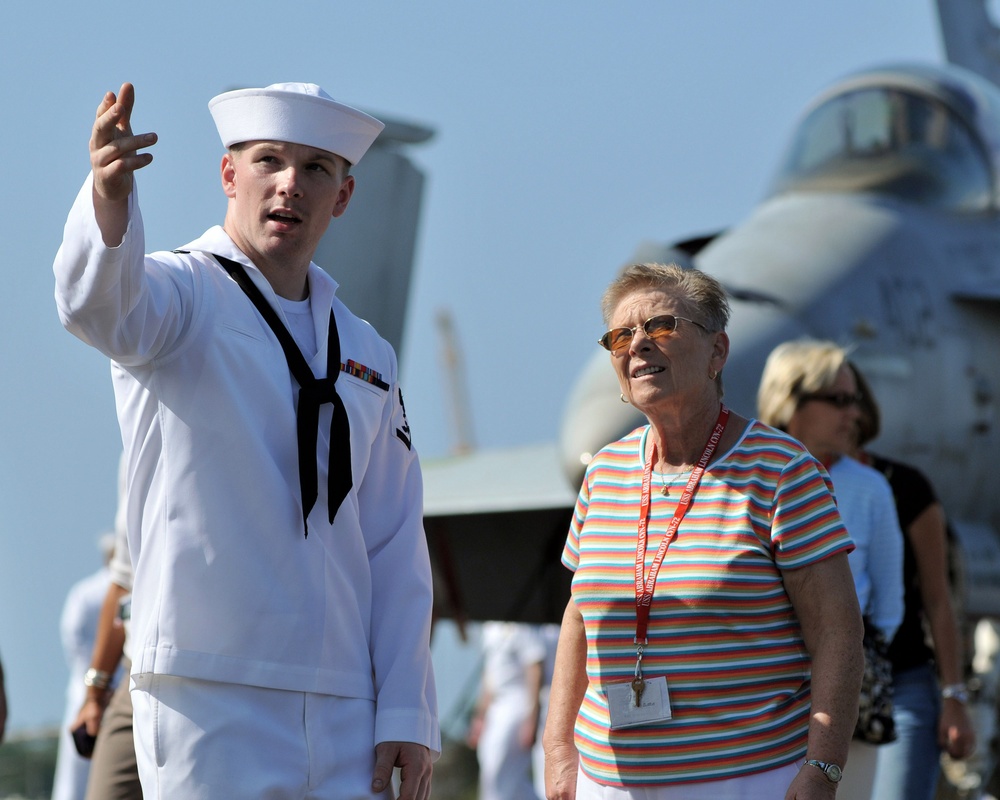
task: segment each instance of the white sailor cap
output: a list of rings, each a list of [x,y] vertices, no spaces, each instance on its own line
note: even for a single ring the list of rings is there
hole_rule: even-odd
[[[307,145],[331,152],[344,158],[352,165],[359,161],[385,126],[382,122],[358,110],[336,101],[318,85],[307,83],[277,83],[264,88],[241,89],[220,94],[209,101],[209,108],[225,147],[248,141],[272,140]]]

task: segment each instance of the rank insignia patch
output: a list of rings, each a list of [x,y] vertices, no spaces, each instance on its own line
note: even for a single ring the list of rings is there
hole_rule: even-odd
[[[401,389],[400,388],[398,395],[399,402],[402,413],[402,426],[396,429],[396,435],[409,451],[412,447],[412,442],[410,430],[403,401]]]

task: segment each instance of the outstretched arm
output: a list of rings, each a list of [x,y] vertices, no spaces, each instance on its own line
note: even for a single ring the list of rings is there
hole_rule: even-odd
[[[117,96],[112,92],[107,93],[98,107],[89,147],[92,171],[94,176],[93,194],[96,217],[105,245],[116,248],[121,242],[128,227],[128,197],[132,190],[133,172],[152,162],[152,154],[136,152],[139,148],[151,146],[157,141],[156,133],[132,134],[131,119],[135,97],[134,86],[124,82]]]

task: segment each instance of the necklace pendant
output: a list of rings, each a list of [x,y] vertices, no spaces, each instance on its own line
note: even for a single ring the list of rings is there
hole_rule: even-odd
[[[668,496],[669,491],[669,487],[665,484],[661,487],[660,491],[661,495],[665,497]]]

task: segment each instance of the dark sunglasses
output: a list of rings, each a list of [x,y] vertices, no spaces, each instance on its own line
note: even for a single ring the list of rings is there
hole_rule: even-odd
[[[835,392],[833,393],[815,393],[805,394],[800,397],[800,403],[804,403],[812,400],[823,402],[834,406],[839,409],[844,409],[854,406],[860,406],[863,399],[861,393]]]
[[[606,332],[598,341],[601,346],[613,353],[617,354],[628,347],[637,329],[641,327],[646,336],[653,339],[659,339],[668,336],[676,330],[678,320],[683,320],[691,323],[707,331],[705,326],[691,319],[669,314],[664,314],[651,317],[639,326],[614,328]]]

